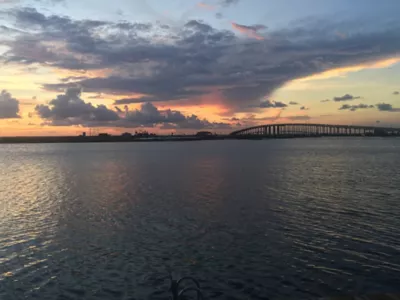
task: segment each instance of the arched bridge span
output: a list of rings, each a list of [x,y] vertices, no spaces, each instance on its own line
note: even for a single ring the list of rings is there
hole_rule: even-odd
[[[371,126],[336,125],[324,124],[309,124],[289,123],[287,124],[272,124],[255,126],[235,131],[230,134],[232,136],[249,136],[272,137],[300,137],[323,136],[400,136],[400,128],[377,127]]]

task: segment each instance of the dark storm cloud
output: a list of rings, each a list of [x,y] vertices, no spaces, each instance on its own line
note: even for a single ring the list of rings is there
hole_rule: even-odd
[[[290,101],[289,104],[290,105],[301,105],[299,103],[294,101]]]
[[[13,98],[11,94],[4,90],[0,92],[0,119],[8,119],[19,118],[20,116],[18,115],[19,111],[19,102],[17,99]]]
[[[73,83],[83,87],[88,92],[132,95],[132,100],[135,94],[147,95],[140,101],[151,102],[184,100],[190,102],[197,96],[217,91],[222,95],[220,102],[233,112],[250,111],[264,98],[289,81],[331,69],[391,57],[400,51],[400,20],[393,20],[388,27],[385,22],[375,24],[373,29],[359,30],[352,33],[350,23],[348,36],[345,40],[336,38],[337,24],[319,20],[297,23],[285,30],[271,31],[267,40],[244,39],[227,30],[219,30],[199,20],[191,20],[180,28],[168,28],[161,24],[133,23],[125,22],[115,23],[102,21],[84,20],[78,21],[59,16],[46,16],[35,10],[26,8],[10,10],[7,16],[14,18],[16,29],[27,31],[20,33],[16,39],[0,42],[10,49],[0,58],[3,62],[24,64],[28,65],[33,63],[65,69],[83,70],[96,69],[108,69],[112,73],[104,77],[82,79]],[[44,84],[45,89],[60,91],[72,86],[71,82],[62,82],[58,84]],[[363,28],[363,24],[359,22],[357,28]],[[345,22],[341,20],[341,26],[346,26]]]
[[[125,109],[125,113],[119,108],[115,106],[115,111],[110,109],[103,105],[99,105],[95,106],[81,99],[81,90],[78,88],[68,88],[64,94],[59,95],[54,99],[49,102],[49,105],[40,104],[35,107],[36,113],[44,120],[46,125],[61,126],[81,125],[86,126],[100,126],[131,127],[152,127],[158,124],[170,124],[177,128],[193,129],[212,128],[230,128],[230,125],[226,123],[218,123],[210,122],[205,119],[199,119],[196,115],[186,116],[179,111],[169,109],[165,110],[160,110],[151,103],[143,103],[139,109],[131,110]]]
[[[400,112],[400,108],[394,108],[392,104],[382,103],[378,103],[380,104],[376,104],[376,106],[379,111],[390,112]]]
[[[399,91],[395,91],[394,93],[393,91],[393,95],[399,95],[400,93]]]
[[[340,97],[335,97],[334,96],[333,101],[337,102],[346,101],[351,101],[362,98],[358,96],[354,96],[349,94],[346,94]]]
[[[344,104],[338,109],[341,110],[346,110],[355,111],[359,109],[365,109],[374,108],[374,105],[370,105],[362,104],[354,105]]]
[[[299,110],[308,110],[310,109],[304,106],[303,106],[299,108],[301,109]]]

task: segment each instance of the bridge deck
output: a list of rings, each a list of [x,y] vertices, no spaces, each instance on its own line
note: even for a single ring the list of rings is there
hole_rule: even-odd
[[[329,136],[400,136],[400,128],[379,127],[369,126],[340,125],[324,124],[314,124],[288,123],[286,124],[272,124],[255,126],[235,131],[230,134],[233,136],[253,136],[276,137],[284,137]]]

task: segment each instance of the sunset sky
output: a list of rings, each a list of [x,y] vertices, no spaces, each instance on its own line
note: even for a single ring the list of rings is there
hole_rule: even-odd
[[[114,134],[141,129],[164,133],[177,132],[194,132],[207,129],[216,132],[229,132],[240,128],[258,124],[306,122],[400,127],[400,0],[238,0],[75,0],[0,0],[0,136],[57,135],[76,135],[91,128]]]

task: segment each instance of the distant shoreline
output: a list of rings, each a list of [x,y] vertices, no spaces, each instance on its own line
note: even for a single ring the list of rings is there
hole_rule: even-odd
[[[325,137],[323,136],[300,136],[294,135],[270,137],[256,136],[238,136],[226,135],[204,136],[187,135],[183,136],[160,136],[140,137],[130,136],[132,137],[120,136],[66,136],[22,137],[0,137],[0,144],[31,144],[54,143],[105,143],[109,142],[113,143],[144,142],[185,142],[194,141],[217,140],[251,140],[274,139],[308,138],[312,138]],[[399,137],[397,136],[379,136],[363,136],[364,138],[379,137]],[[339,136],[326,136],[329,137],[344,137],[348,138],[353,137],[362,137],[360,136]]]
[[[210,136],[206,137],[190,136],[161,136],[141,137],[109,136],[59,136],[51,137],[53,136],[36,137],[0,137],[0,144],[20,144],[25,143],[29,144],[40,143],[100,143],[111,142],[115,143],[120,142],[179,142],[190,141],[213,140],[236,139],[235,137],[229,136],[224,136]]]

